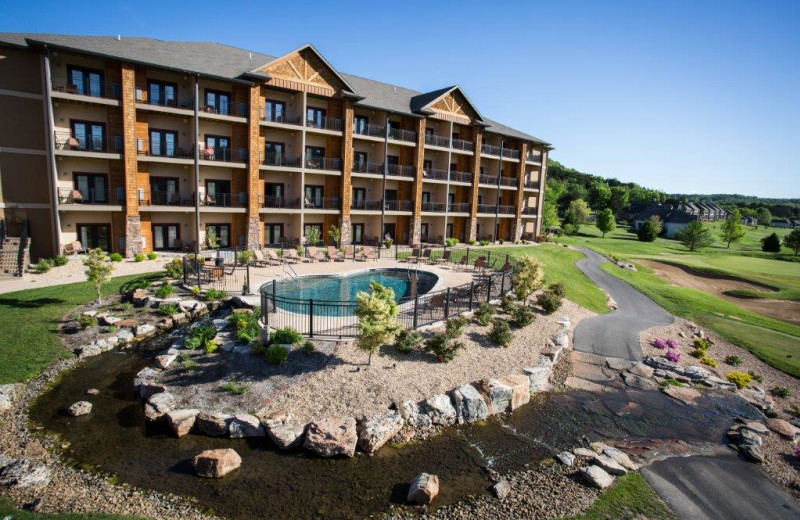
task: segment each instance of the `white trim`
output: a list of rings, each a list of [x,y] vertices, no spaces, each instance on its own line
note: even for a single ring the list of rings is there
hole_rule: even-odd
[[[38,94],[21,91],[12,90],[6,89],[0,89],[0,95],[2,95],[14,97],[18,97],[30,99],[41,100],[45,98],[42,94]]]

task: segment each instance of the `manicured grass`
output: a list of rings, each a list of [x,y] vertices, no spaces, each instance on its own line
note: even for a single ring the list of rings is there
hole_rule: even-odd
[[[0,498],[0,518],[7,518],[15,520],[44,520],[48,519],[61,520],[136,520],[140,517],[99,514],[38,514],[20,510],[15,508],[11,502],[3,498]]]
[[[669,509],[658,497],[641,475],[637,473],[630,473],[618,478],[617,482],[611,487],[607,489],[585,514],[572,517],[563,520],[631,520],[635,519],[660,520],[676,520],[676,516]]]
[[[57,334],[58,325],[62,318],[76,307],[94,300],[97,296],[92,286],[86,282],[20,291],[0,295],[0,384],[18,382],[35,376],[45,368],[57,360],[74,356],[71,352],[64,348]],[[113,278],[104,289],[104,294],[114,294],[126,289],[139,279],[154,280],[161,277],[160,273],[144,274]]]

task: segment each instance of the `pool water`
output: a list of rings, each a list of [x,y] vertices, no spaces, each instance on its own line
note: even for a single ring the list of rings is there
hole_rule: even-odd
[[[294,279],[277,282],[276,287],[276,295],[294,299],[322,301],[341,301],[354,302],[359,291],[369,291],[371,280],[393,289],[396,301],[427,293],[435,286],[439,276],[429,272],[398,268],[385,268],[383,269],[373,269],[342,276],[305,276]]]

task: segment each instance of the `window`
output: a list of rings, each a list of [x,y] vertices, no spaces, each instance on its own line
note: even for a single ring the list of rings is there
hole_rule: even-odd
[[[272,122],[287,123],[286,104],[280,101],[266,100],[265,111],[265,120]]]
[[[162,177],[150,177],[150,184],[151,204],[156,205],[177,205],[180,203],[178,185],[178,178]]]
[[[434,136],[435,134],[435,130],[434,128],[426,127],[425,130],[425,135],[428,136]]]
[[[284,230],[284,225],[279,223],[265,223],[265,243],[268,245],[276,245],[281,243],[285,241]]]
[[[352,190],[352,207],[358,209],[365,209],[366,193],[366,188],[357,188],[353,187]]]
[[[354,133],[359,134],[366,134],[367,132],[369,118],[365,116],[354,116]]]
[[[452,136],[451,134],[452,139],[458,139],[460,138],[460,134],[457,132],[452,132]]]
[[[323,166],[325,155],[325,148],[317,147],[307,146],[305,152],[306,166],[313,168],[322,168]]]
[[[206,94],[205,98],[207,111],[224,115],[230,115],[231,103],[230,104],[231,99],[229,93],[206,89]]]
[[[105,123],[99,123],[80,121],[71,121],[72,136],[78,141],[80,150],[84,151],[99,152],[106,152],[105,137]]]
[[[385,190],[385,200],[388,201],[396,201],[397,199],[397,190],[392,189],[389,189]]]
[[[423,169],[426,171],[431,171],[433,168],[433,161],[427,159],[423,161]]]
[[[365,172],[367,168],[367,160],[368,156],[367,152],[354,152],[354,159],[353,170],[360,172]]]
[[[180,245],[179,241],[180,237],[180,228],[179,224],[152,224],[153,246],[153,250],[162,250],[177,249]]]
[[[446,226],[446,235],[449,239],[449,237],[453,237],[453,225],[452,223],[448,223]]]
[[[429,230],[429,224],[427,223],[421,223],[420,232],[420,237],[423,242],[428,240]]]
[[[395,121],[387,121],[387,128],[389,132],[390,133],[395,130],[399,129],[399,123]]]
[[[99,248],[109,252],[110,225],[106,224],[78,224],[76,225],[78,239],[85,248],[90,249],[95,249]]]
[[[84,68],[68,66],[68,78],[69,88],[76,94],[94,97],[104,97],[104,77],[103,72]]]
[[[306,185],[304,193],[305,193],[305,199],[304,203],[306,208],[321,208],[323,204],[323,186],[311,185]]]
[[[206,180],[206,189],[205,204],[211,206],[220,206],[227,207],[231,205],[231,185],[230,181],[224,180]]]
[[[363,244],[364,236],[364,224],[359,223],[357,224],[352,224],[352,228],[351,239],[352,243],[357,244]]]
[[[150,129],[150,155],[154,156],[171,157],[175,157],[177,154],[177,147],[178,139],[177,132],[173,131],[166,131],[164,130]]]
[[[285,144],[281,142],[265,142],[265,164],[279,166],[283,164],[282,160],[285,153]]]
[[[148,81],[148,103],[154,105],[176,107],[177,105],[177,84],[157,81]]]
[[[319,108],[311,107],[307,107],[307,125],[312,127],[323,128],[324,126],[324,121],[326,114],[326,110]]]
[[[224,136],[206,135],[205,139],[206,143],[206,149],[202,155],[202,158],[209,160],[215,160],[228,161],[231,159],[230,138]]]
[[[310,229],[315,229],[318,231],[318,235],[321,239],[323,235],[322,228],[322,224],[304,224],[303,229],[303,235],[304,237],[308,237]],[[309,245],[315,245],[310,243],[309,243]]]
[[[265,183],[265,207],[270,207],[275,208],[284,207],[285,188],[283,183]]]
[[[396,235],[396,223],[384,223],[383,232],[383,239],[395,239]]]
[[[102,174],[92,174],[74,173],[74,187],[80,194],[80,199],[73,202],[78,202],[94,204],[105,204],[109,202],[108,197],[108,188],[106,175]]]
[[[431,202],[431,192],[423,192],[421,201],[423,204]]]
[[[387,164],[396,166],[399,165],[399,157],[397,156],[388,155],[387,158]]]
[[[457,171],[457,164],[455,163],[451,163],[450,166],[450,171]]]
[[[230,224],[206,224],[206,237],[213,232],[217,238],[219,247],[230,247],[231,244],[230,239]]]

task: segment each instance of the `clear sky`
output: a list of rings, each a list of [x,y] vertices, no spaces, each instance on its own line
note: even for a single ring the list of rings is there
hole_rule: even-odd
[[[800,1],[572,1],[381,1],[221,1],[163,2],[115,0],[92,2],[0,1],[0,31],[143,36],[165,39],[213,41],[280,56],[307,42],[313,43],[338,70],[424,91],[458,83],[483,114],[554,143],[553,159],[578,169],[671,192],[732,193],[779,197],[800,197]]]

